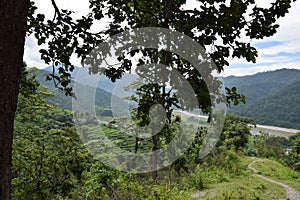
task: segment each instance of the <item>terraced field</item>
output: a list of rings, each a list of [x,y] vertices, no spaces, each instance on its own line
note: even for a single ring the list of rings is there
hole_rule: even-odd
[[[83,128],[86,128],[87,137],[92,141],[99,140],[99,139],[103,141],[104,140],[110,141],[115,145],[124,150],[132,152],[134,151],[136,140],[136,138],[126,133],[115,128],[113,128],[103,125],[96,125],[98,126],[92,125],[88,125]],[[139,149],[138,147],[138,151],[143,152],[149,152],[151,149],[151,143],[150,139],[139,139],[138,143]]]

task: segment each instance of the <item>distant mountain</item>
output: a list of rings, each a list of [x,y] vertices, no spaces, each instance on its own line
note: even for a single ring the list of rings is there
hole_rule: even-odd
[[[235,86],[239,92],[245,95],[247,99],[246,105],[240,105],[229,109],[229,112],[242,116],[251,117],[255,118],[257,122],[262,124],[280,126],[290,128],[300,129],[300,70],[290,69],[281,69],[276,71],[264,72],[249,76],[244,76],[240,77],[230,76],[223,79],[226,86],[231,87]]]
[[[89,75],[88,70],[88,68],[84,68],[75,66],[75,68],[71,74],[73,80],[78,79],[75,81],[79,81],[84,84],[87,85],[94,87],[94,81],[90,81],[96,76],[99,81],[97,86],[98,88],[111,94],[112,93],[116,96],[120,97],[122,98],[130,95],[131,94],[120,89],[121,87],[129,85],[132,82],[137,79],[138,75],[134,74],[125,73],[121,79],[118,79],[114,82],[113,82],[103,74],[102,75],[96,74],[98,75]],[[52,72],[52,66],[50,66],[46,68],[44,70],[46,73],[47,71]],[[79,72],[80,74],[79,80],[77,76]]]
[[[76,81],[78,87],[76,88],[80,91],[81,101],[76,101],[81,103],[80,105],[74,104],[77,105],[76,110],[80,109],[80,112],[85,112],[93,113],[94,108],[91,104],[95,105],[97,115],[112,116],[124,116],[128,115],[128,110],[134,106],[133,102],[128,102],[122,98],[132,94],[123,90],[123,86],[128,84],[135,79],[135,75],[128,74],[120,80],[113,83],[108,78],[103,75],[96,75],[90,76],[87,72],[80,70],[77,66],[72,73],[71,87],[73,86],[75,81]],[[48,103],[57,105],[65,109],[72,109],[72,97],[66,95],[61,91],[54,87],[54,83],[51,81],[46,81],[46,75],[53,71],[51,66],[43,70],[39,70],[36,76],[37,80],[43,85],[47,87],[55,96],[46,99]],[[92,99],[92,102],[86,97],[93,93],[95,90],[95,99]],[[77,79],[76,78],[77,73],[81,77]],[[99,81],[95,82],[95,77],[97,81],[99,77]],[[79,97],[78,94],[74,93]]]
[[[39,82],[43,85],[47,87],[55,96],[54,98],[47,98],[48,103],[56,104],[63,108],[68,109],[72,109],[72,97],[68,96],[67,96],[61,91],[54,87],[54,83],[51,81],[46,81],[45,78],[46,74],[50,73],[49,72],[44,70],[39,70],[36,77]],[[111,102],[112,94],[108,92],[101,89],[97,89],[96,92],[95,105],[105,108],[110,108],[111,106]],[[72,81],[71,86],[75,83]]]

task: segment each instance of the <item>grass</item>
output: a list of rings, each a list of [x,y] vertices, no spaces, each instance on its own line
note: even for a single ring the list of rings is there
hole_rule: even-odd
[[[250,175],[243,175],[236,178],[232,179],[228,182],[219,183],[209,186],[209,188],[203,191],[196,193],[197,194],[192,196],[196,197],[193,199],[202,199],[225,200],[230,199],[235,200],[246,199],[252,200],[257,199],[270,200],[274,199],[285,198],[286,193],[284,188],[275,184],[267,182],[255,176],[248,174]]]
[[[114,119],[113,117],[109,116],[97,116],[98,119],[101,120],[109,122]]]
[[[200,191],[191,193],[192,199],[211,199],[222,200],[231,199],[235,200],[244,199],[250,200],[255,199],[262,199],[266,200],[286,198],[286,190],[282,187],[276,184],[269,182],[258,177],[254,175],[252,170],[246,168],[246,166],[252,162],[254,158],[248,157],[242,157],[240,163],[241,161],[241,167],[245,169],[241,175],[234,177],[230,177],[226,180],[220,183],[208,184],[205,189]],[[258,170],[261,175],[268,177],[276,181],[284,183],[290,186],[299,191],[300,191],[300,173],[296,172],[289,168],[282,165],[278,162],[266,159],[259,159],[260,161],[256,162],[251,166]],[[205,179],[211,179],[214,177],[205,177]],[[217,172],[212,172],[210,176],[212,176]]]
[[[269,177],[275,180],[275,181],[279,181],[283,183],[287,184],[292,187],[298,191],[300,191],[300,173],[295,171],[294,171],[288,167],[286,167],[279,163],[278,162],[266,159],[259,159],[261,160],[253,164],[253,167],[258,170],[261,174],[267,177]]]

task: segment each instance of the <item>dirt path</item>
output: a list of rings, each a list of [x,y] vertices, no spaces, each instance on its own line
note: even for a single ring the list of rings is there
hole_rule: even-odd
[[[251,162],[248,166],[248,168],[252,170],[255,174],[256,176],[261,178],[272,183],[278,184],[279,185],[285,188],[286,189],[286,193],[287,199],[292,200],[300,200],[300,196],[298,192],[299,191],[297,191],[286,184],[285,184],[281,182],[275,181],[271,179],[261,175],[257,174],[259,171],[251,166],[253,165],[253,164],[261,160],[255,160]]]

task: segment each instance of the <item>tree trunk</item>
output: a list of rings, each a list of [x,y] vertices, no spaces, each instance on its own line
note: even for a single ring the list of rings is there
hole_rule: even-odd
[[[25,44],[27,14],[29,7],[29,0],[0,0],[0,200],[9,200],[10,198],[11,169],[12,151],[12,145],[14,121],[14,115],[17,105],[20,79],[23,62],[24,42]]]
[[[139,139],[137,133],[136,135],[135,142],[134,153],[137,153],[139,144]]]
[[[152,177],[155,182],[156,180],[158,175],[157,168],[157,156],[155,152],[157,149],[158,151],[158,137],[157,135],[153,135],[152,138],[152,152],[151,163]]]

